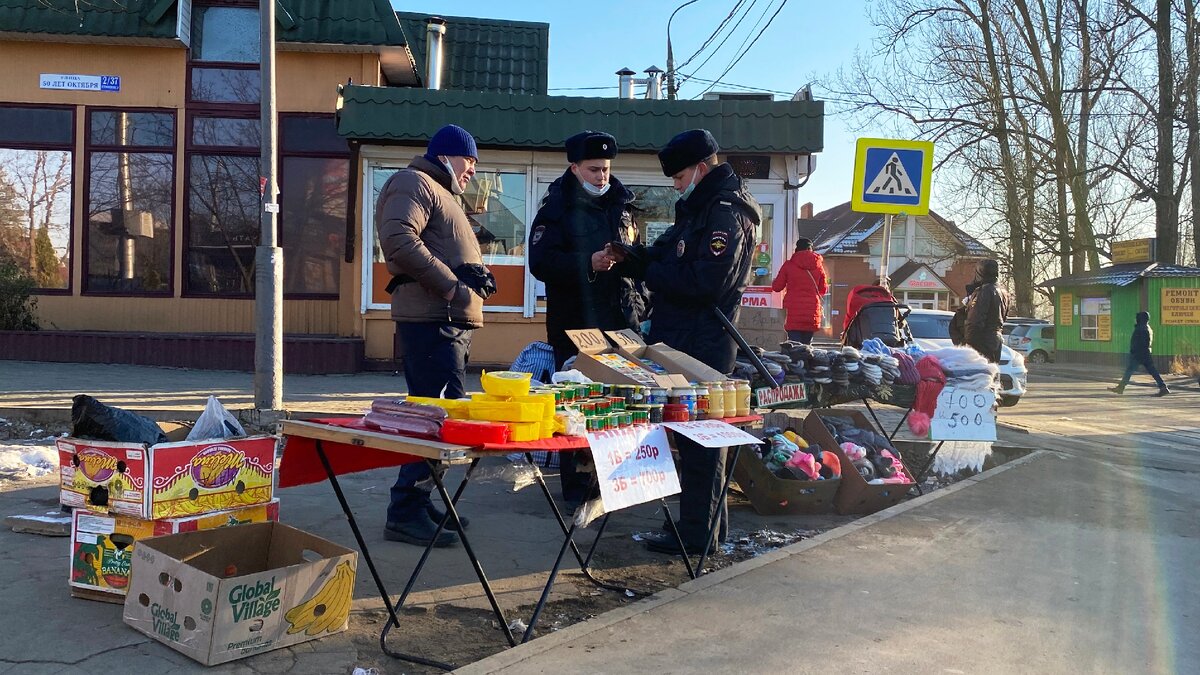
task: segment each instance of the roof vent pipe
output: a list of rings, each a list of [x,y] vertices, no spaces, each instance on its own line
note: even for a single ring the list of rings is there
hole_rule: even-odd
[[[664,71],[653,65],[644,71],[647,75],[646,82],[647,87],[645,98],[652,100],[658,100],[662,98],[662,88]]]
[[[446,32],[445,20],[438,17],[429,17],[427,22],[426,66],[427,65],[426,81],[427,89],[438,90],[442,88],[442,82],[444,51],[444,36]]]
[[[635,72],[626,67],[616,72],[619,77],[619,98],[626,99],[634,99],[634,78]]]

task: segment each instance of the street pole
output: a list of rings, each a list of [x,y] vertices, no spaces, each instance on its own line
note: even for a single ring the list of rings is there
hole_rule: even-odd
[[[891,247],[891,234],[893,227],[893,215],[889,213],[885,215],[883,234],[883,240],[881,252],[879,286],[890,289],[889,271]]]
[[[277,122],[275,113],[276,103],[275,39],[275,0],[260,0],[261,137],[261,152],[260,159],[262,207],[260,214],[260,241],[255,253],[255,322],[256,326],[254,392],[256,410],[261,413],[282,411],[282,361],[283,357],[282,284],[283,254],[278,246],[277,217],[279,212],[276,167]]]

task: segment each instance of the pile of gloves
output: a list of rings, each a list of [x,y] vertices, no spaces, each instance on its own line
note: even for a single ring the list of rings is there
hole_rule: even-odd
[[[817,448],[813,448],[792,429],[782,430],[775,428],[769,428],[764,431],[765,444],[758,446],[761,457],[767,469],[780,478],[808,481],[825,480],[841,478],[841,459],[834,453],[825,452]]]
[[[870,484],[899,483],[909,483],[913,482],[903,464],[900,454],[887,438],[873,431],[859,428],[849,419],[837,417],[822,417],[822,421],[857,472]]]

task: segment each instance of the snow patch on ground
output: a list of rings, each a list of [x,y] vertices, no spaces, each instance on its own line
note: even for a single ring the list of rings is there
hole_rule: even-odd
[[[18,443],[8,442],[0,442],[0,480],[18,480],[42,477],[56,471],[58,467],[58,456],[53,437],[35,441]]]

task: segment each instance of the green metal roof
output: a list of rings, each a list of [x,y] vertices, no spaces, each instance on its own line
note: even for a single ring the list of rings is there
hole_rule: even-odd
[[[96,0],[80,4],[77,13],[75,0],[0,0],[0,32],[70,35],[75,36],[98,36],[126,38],[175,39],[176,12],[174,0]]]
[[[549,24],[541,23],[438,15],[445,21],[443,89],[498,92],[516,94],[546,94],[548,85],[548,60]],[[397,12],[420,73],[425,73],[425,56],[428,18],[432,15],[425,13]]]
[[[119,38],[176,39],[178,0],[91,0],[76,7],[75,0],[0,0],[0,32]],[[277,40],[283,43],[388,46],[405,46],[404,34],[388,0],[277,0]]]
[[[405,35],[387,0],[280,0],[277,4],[277,40],[281,42],[319,44],[389,46],[402,46],[406,44]]]
[[[691,128],[707,128],[715,135],[724,152],[789,153],[811,153],[823,150],[823,101],[714,100],[684,101],[525,95],[349,85],[341,88],[342,106],[338,116],[338,132],[349,139],[385,144],[424,143],[443,124],[456,123],[472,133],[480,145],[498,148],[561,149],[563,140],[583,129],[603,130],[616,136],[623,150],[656,151],[676,133]]]

